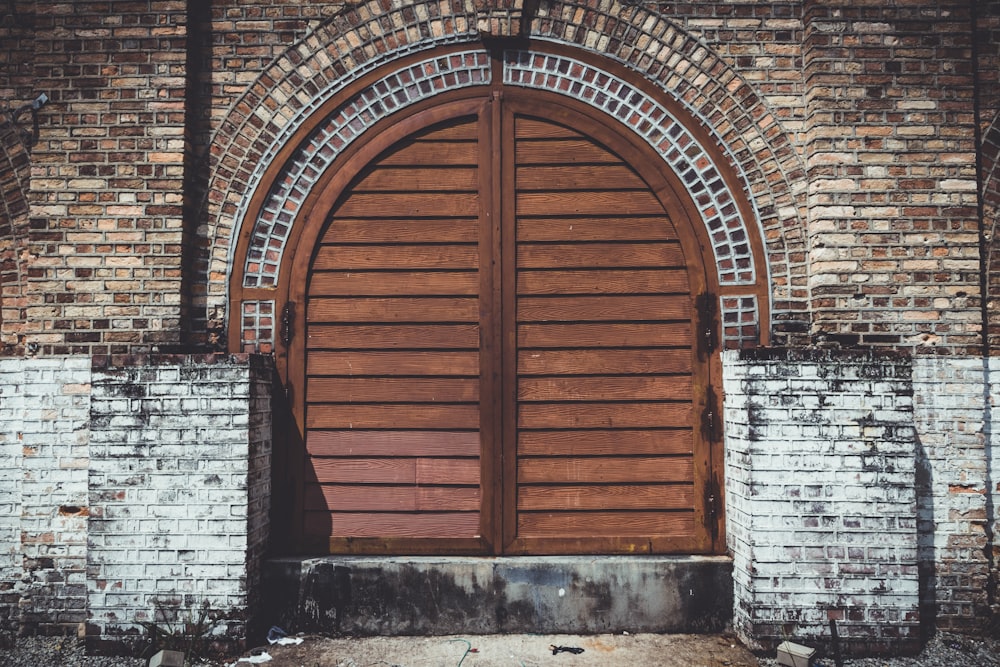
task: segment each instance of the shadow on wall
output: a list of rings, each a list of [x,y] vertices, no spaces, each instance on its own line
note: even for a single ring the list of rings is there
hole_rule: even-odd
[[[933,636],[937,614],[937,580],[934,513],[933,484],[933,475],[931,463],[918,432],[916,436],[915,467],[915,476],[917,519],[917,554],[921,634],[921,643],[925,643]]]

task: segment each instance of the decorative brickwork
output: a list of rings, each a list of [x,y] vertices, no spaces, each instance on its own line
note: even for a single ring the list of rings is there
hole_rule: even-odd
[[[628,15],[637,27],[634,37],[647,44],[645,51],[632,47],[634,40],[614,38],[610,43],[590,26],[607,21],[607,30],[626,29],[625,23],[555,5],[539,9],[539,17],[532,23],[531,35],[600,51],[637,69],[669,95],[702,118],[743,173],[770,247],[768,259],[777,321],[798,320],[805,307],[805,291],[793,289],[793,284],[805,286],[805,277],[794,279],[791,273],[803,271],[804,252],[791,253],[802,231],[789,180],[805,175],[778,122],[727,65],[666,21],[635,15],[639,8],[616,5],[588,12]],[[338,86],[388,60],[438,44],[468,39],[467,19],[438,17],[439,6],[423,6],[425,14],[363,4],[344,13],[345,20],[325,24],[267,70],[221,126],[213,141],[222,156],[211,180],[213,192],[205,215],[210,225],[217,224],[212,233],[215,260],[209,271],[212,276],[228,276],[228,267],[221,261],[221,249],[233,249],[234,225],[251,224],[239,218],[255,191],[260,165],[264,165]],[[224,282],[214,285],[210,279],[208,312],[219,312],[226,289]],[[722,257],[723,262],[732,261],[735,281],[747,280],[746,266],[740,276],[739,257]],[[801,324],[775,324],[783,337],[805,326]],[[727,220],[716,231],[733,234]],[[722,243],[734,254],[739,241]],[[386,26],[391,26],[391,48],[387,45]],[[576,17],[566,23],[559,12]]]
[[[241,338],[243,351],[267,354],[271,353],[275,342],[276,326],[277,320],[275,310],[275,304],[273,300],[243,300],[242,305],[242,334]]]
[[[524,50],[509,50],[504,53],[504,81],[510,85],[549,90],[581,100],[617,119],[636,133],[658,152],[679,177],[700,212],[714,251],[719,285],[753,285],[757,276],[747,229],[748,221],[742,219],[734,196],[710,156],[685,127],[667,109],[620,78],[579,61],[567,57]]]
[[[278,178],[253,226],[250,245],[245,262],[243,282],[245,287],[275,287],[284,248],[297,212],[319,177],[344,149],[374,124],[393,113],[427,98],[451,90],[490,83],[490,57],[483,51],[465,51],[423,60],[386,75],[360,92],[350,101],[342,105],[313,132],[303,146],[299,147]],[[251,177],[258,183],[267,164],[264,160]],[[239,212],[246,213],[245,198]]]

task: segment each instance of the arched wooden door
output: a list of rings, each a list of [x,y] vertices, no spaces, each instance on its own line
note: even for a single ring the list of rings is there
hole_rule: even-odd
[[[712,385],[711,324],[697,304],[711,298],[699,229],[689,214],[692,206],[647,147],[562,97],[509,88],[500,94],[427,108],[394,125],[389,140],[355,163],[311,248],[299,282],[306,331],[292,343],[289,375],[304,428],[303,531],[307,542],[328,541],[332,552],[403,553],[697,553],[721,549],[715,475],[719,452],[712,452]]]

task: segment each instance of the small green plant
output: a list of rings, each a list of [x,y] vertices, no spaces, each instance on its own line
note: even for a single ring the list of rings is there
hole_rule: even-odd
[[[150,656],[161,650],[170,650],[183,652],[185,665],[190,665],[205,661],[214,631],[222,616],[218,611],[214,610],[206,599],[195,612],[186,613],[176,607],[162,605],[159,601],[155,603],[154,621],[145,621],[139,622],[149,635],[149,651]]]

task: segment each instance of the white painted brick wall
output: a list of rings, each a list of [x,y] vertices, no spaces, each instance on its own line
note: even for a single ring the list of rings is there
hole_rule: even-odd
[[[987,560],[984,551],[986,544],[987,492],[996,497],[996,474],[992,472],[992,483],[987,483],[992,414],[987,407],[987,386],[997,398],[995,378],[987,384],[987,369],[1000,367],[996,360],[962,357],[916,357],[913,366],[915,416],[918,435],[918,477],[919,543],[923,592],[923,612],[935,616],[937,626],[946,629],[972,630],[980,623],[987,604]],[[996,454],[992,453],[995,472]]]
[[[270,412],[271,366],[263,357],[181,357],[124,368],[103,367],[92,371],[91,358],[0,359],[0,521],[0,630],[32,632],[74,632],[86,621],[93,636],[140,630],[136,623],[155,619],[157,608],[184,618],[204,602],[229,617],[224,625],[237,640],[258,601],[254,595],[268,538],[271,420]]]
[[[4,453],[11,457],[3,475],[0,497],[11,513],[3,512],[0,529],[6,537],[0,563],[4,577],[4,613],[9,627],[31,626],[46,633],[73,630],[86,620],[87,488],[90,358],[0,359],[0,438]]]
[[[196,358],[178,363],[95,370],[92,409],[90,488],[91,499],[89,604],[91,632],[106,637],[138,631],[137,622],[169,623],[196,618],[203,604],[225,619],[218,624],[231,638],[241,636],[249,609],[248,586],[254,587],[267,537],[266,524],[270,435],[268,416],[269,384],[263,391],[259,374],[271,381],[267,364],[259,362]]]
[[[724,354],[727,467],[727,524],[734,563],[736,592],[735,627],[750,643],[761,645],[774,644],[787,637],[820,639],[829,635],[829,619],[836,619],[839,631],[851,651],[885,650],[915,644],[919,629],[914,476],[914,436],[908,360],[899,357],[815,351],[764,350]]]

